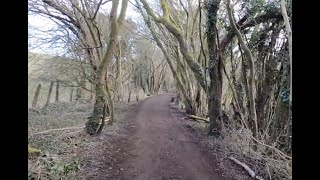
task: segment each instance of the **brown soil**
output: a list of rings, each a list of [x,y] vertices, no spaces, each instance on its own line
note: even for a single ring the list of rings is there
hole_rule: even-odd
[[[208,152],[207,149],[200,145],[198,139],[188,133],[188,127],[184,126],[182,121],[172,114],[172,110],[169,104],[173,94],[169,93],[148,98],[140,102],[131,108],[124,118],[124,122],[121,126],[127,130],[115,135],[110,135],[110,131],[106,128],[100,137],[96,137],[96,141],[99,145],[93,145],[87,152],[91,158],[86,160],[83,175],[87,179],[92,179],[143,180],[218,180],[226,179],[220,173],[216,171],[218,169],[215,157],[212,153]]]

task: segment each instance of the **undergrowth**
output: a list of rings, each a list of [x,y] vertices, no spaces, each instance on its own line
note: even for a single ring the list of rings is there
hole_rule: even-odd
[[[92,145],[93,138],[86,134],[83,129],[86,121],[92,111],[93,104],[81,100],[68,103],[62,102],[54,103],[45,108],[33,109],[29,109],[28,116],[28,143],[30,147],[42,150],[39,155],[29,154],[28,159],[28,179],[37,179],[44,180],[48,179],[53,180],[68,179],[82,179],[81,175],[79,175],[84,168],[87,156],[92,156],[91,152],[86,152]],[[133,99],[131,103],[119,102],[115,102],[115,116],[117,121],[121,119],[120,115],[124,115],[130,105],[136,103]],[[104,126],[105,133],[109,133],[111,128],[115,128],[117,123],[110,127]],[[142,100],[147,96],[140,96]]]
[[[87,143],[87,136],[81,127],[85,122],[87,117],[91,110],[92,106],[91,104],[85,104],[82,102],[76,102],[72,103],[57,103],[49,105],[46,109],[30,109],[28,116],[28,142],[30,146],[41,150],[41,154],[37,155],[29,154],[28,161],[28,179],[75,179],[77,173],[81,168],[82,165],[81,152],[82,147]],[[66,127],[76,127],[72,129],[58,130]],[[48,132],[47,130],[54,130]]]
[[[230,160],[229,157],[233,157],[250,167],[257,175],[261,176],[266,180],[276,179],[277,180],[292,180],[292,157],[277,149],[273,146],[267,143],[262,139],[257,139],[253,138],[252,132],[249,130],[233,123],[224,124],[221,137],[217,137],[207,136],[208,124],[201,121],[195,121],[183,115],[176,115],[181,117],[188,128],[192,130],[193,134],[197,135],[201,139],[200,143],[211,150],[214,156],[218,157],[218,163],[225,177],[241,180],[247,180],[249,177],[248,172],[244,171],[242,167]],[[170,104],[173,108],[177,109],[176,105]]]
[[[291,157],[287,155],[275,148],[271,146],[264,143],[263,140],[257,140],[252,136],[252,132],[247,129],[241,128],[237,128],[239,129],[229,127],[224,130],[223,134],[223,138],[218,141],[220,147],[231,156],[236,157],[240,161],[248,165],[253,171],[266,179],[288,180],[292,180],[292,161]]]

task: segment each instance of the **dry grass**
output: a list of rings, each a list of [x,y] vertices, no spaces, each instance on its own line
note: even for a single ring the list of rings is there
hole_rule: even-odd
[[[232,177],[237,179],[242,180],[248,179],[248,172],[243,171],[242,167],[237,165],[228,158],[230,157],[234,157],[241,162],[244,163],[252,169],[257,175],[261,176],[265,179],[290,180],[292,179],[292,159],[286,157],[272,148],[267,147],[264,143],[256,143],[252,136],[252,134],[249,130],[240,128],[239,129],[227,127],[223,133],[223,138],[205,137],[203,143],[216,151],[220,159],[219,164],[220,168],[224,169],[225,176]],[[252,148],[255,146],[255,150]],[[238,171],[241,170],[242,172]]]
[[[291,180],[292,178],[292,159],[283,153],[276,149],[259,141],[257,144],[256,140],[252,137],[252,134],[249,130],[241,128],[235,130],[235,128],[229,128],[224,131],[224,138],[217,142],[224,151],[231,155],[235,157],[242,162],[246,163],[253,170],[258,174],[262,176],[266,179]]]
[[[93,105],[85,101],[76,101],[68,103],[64,102],[52,103],[47,108],[29,109],[28,116],[28,142],[30,146],[41,150],[40,155],[36,157],[29,154],[28,163],[28,179],[79,179],[78,175],[84,164],[84,159],[90,158],[86,151],[92,147],[92,142],[102,140],[94,140],[98,138],[88,136],[83,130],[83,126],[87,120],[87,118],[92,111]],[[120,114],[125,114],[126,112],[127,103],[123,102],[124,103],[115,103],[115,114],[116,120],[121,120]],[[117,128],[117,122],[111,127],[106,126],[103,131],[109,133],[116,132],[120,132]],[[136,94],[132,93],[132,103],[136,102],[135,97]],[[144,99],[146,96],[140,91],[140,99]],[[60,130],[50,131],[53,129],[58,129]]]
[[[29,157],[28,170],[28,175],[29,179],[60,179],[62,176],[68,179],[72,179],[81,166],[81,159],[79,156],[79,152],[86,142],[87,136],[82,130],[82,128],[65,130],[63,131],[55,131],[43,134],[35,134],[33,133],[44,131],[50,129],[61,128],[73,126],[79,126],[85,123],[87,117],[92,109],[92,105],[87,103],[86,104],[79,102],[75,102],[71,103],[61,103],[51,104],[47,109],[29,110],[28,124],[29,144],[33,147],[39,148],[42,151],[38,157]]]
[[[219,169],[223,172],[223,176],[233,179],[241,180],[245,180],[249,179],[249,174],[238,165],[229,159],[229,157],[233,157],[250,167],[257,175],[261,176],[265,179],[288,180],[292,180],[292,159],[282,152],[271,146],[264,143],[262,139],[256,142],[249,130],[231,125],[224,125],[222,137],[218,138],[207,136],[207,132],[208,124],[194,121],[184,115],[179,115],[187,127],[192,130],[192,134],[197,136],[201,140],[201,144],[209,149],[212,153],[218,159]],[[173,105],[173,108],[178,108]],[[257,148],[253,149],[254,145]]]

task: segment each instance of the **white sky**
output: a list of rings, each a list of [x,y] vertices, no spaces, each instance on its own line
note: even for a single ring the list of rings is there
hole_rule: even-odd
[[[31,26],[44,31],[54,28],[56,25],[54,22],[47,18],[43,17],[39,15],[29,15],[28,18],[28,22]],[[50,47],[50,44],[44,44],[39,47],[34,48],[29,51],[36,53],[40,53],[56,55],[62,55],[65,49],[61,48],[56,48]],[[30,39],[29,38],[29,43],[33,45],[37,44],[36,42],[40,39],[37,39],[45,36],[45,34],[38,31],[30,30],[29,28],[29,33],[34,35],[34,37]],[[129,3],[128,2],[128,6],[126,14],[126,18],[130,18],[134,20],[138,18],[139,16],[140,15],[133,10],[134,7]],[[112,3],[110,2],[109,2],[100,7],[99,13],[100,12],[105,14],[110,12]],[[118,7],[118,14],[120,13],[122,1],[121,1]]]

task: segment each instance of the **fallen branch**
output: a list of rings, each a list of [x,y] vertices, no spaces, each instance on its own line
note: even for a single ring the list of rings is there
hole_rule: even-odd
[[[52,129],[40,132],[34,133],[29,134],[31,135],[46,134],[47,133],[55,131],[60,131],[74,129],[78,129],[86,127],[84,126],[80,126],[82,127],[76,126],[71,126],[73,127],[60,128],[56,129]]]
[[[50,132],[57,131],[61,131],[73,129],[80,129],[85,127],[85,125],[81,126],[75,126],[62,128],[52,129],[44,131],[33,133],[29,134],[32,135],[45,134]],[[109,117],[107,118],[106,118],[105,122],[109,121]],[[101,123],[102,122],[98,123],[101,124]]]
[[[188,115],[188,114],[186,115],[192,119],[197,120],[201,120],[207,122],[205,123],[209,123],[209,119],[201,117],[200,117],[193,115]]]
[[[265,180],[261,177],[256,175],[256,173],[252,170],[245,164],[232,157],[229,157],[229,159],[233,161],[237,164],[241,166],[249,173],[252,178],[259,180]]]

